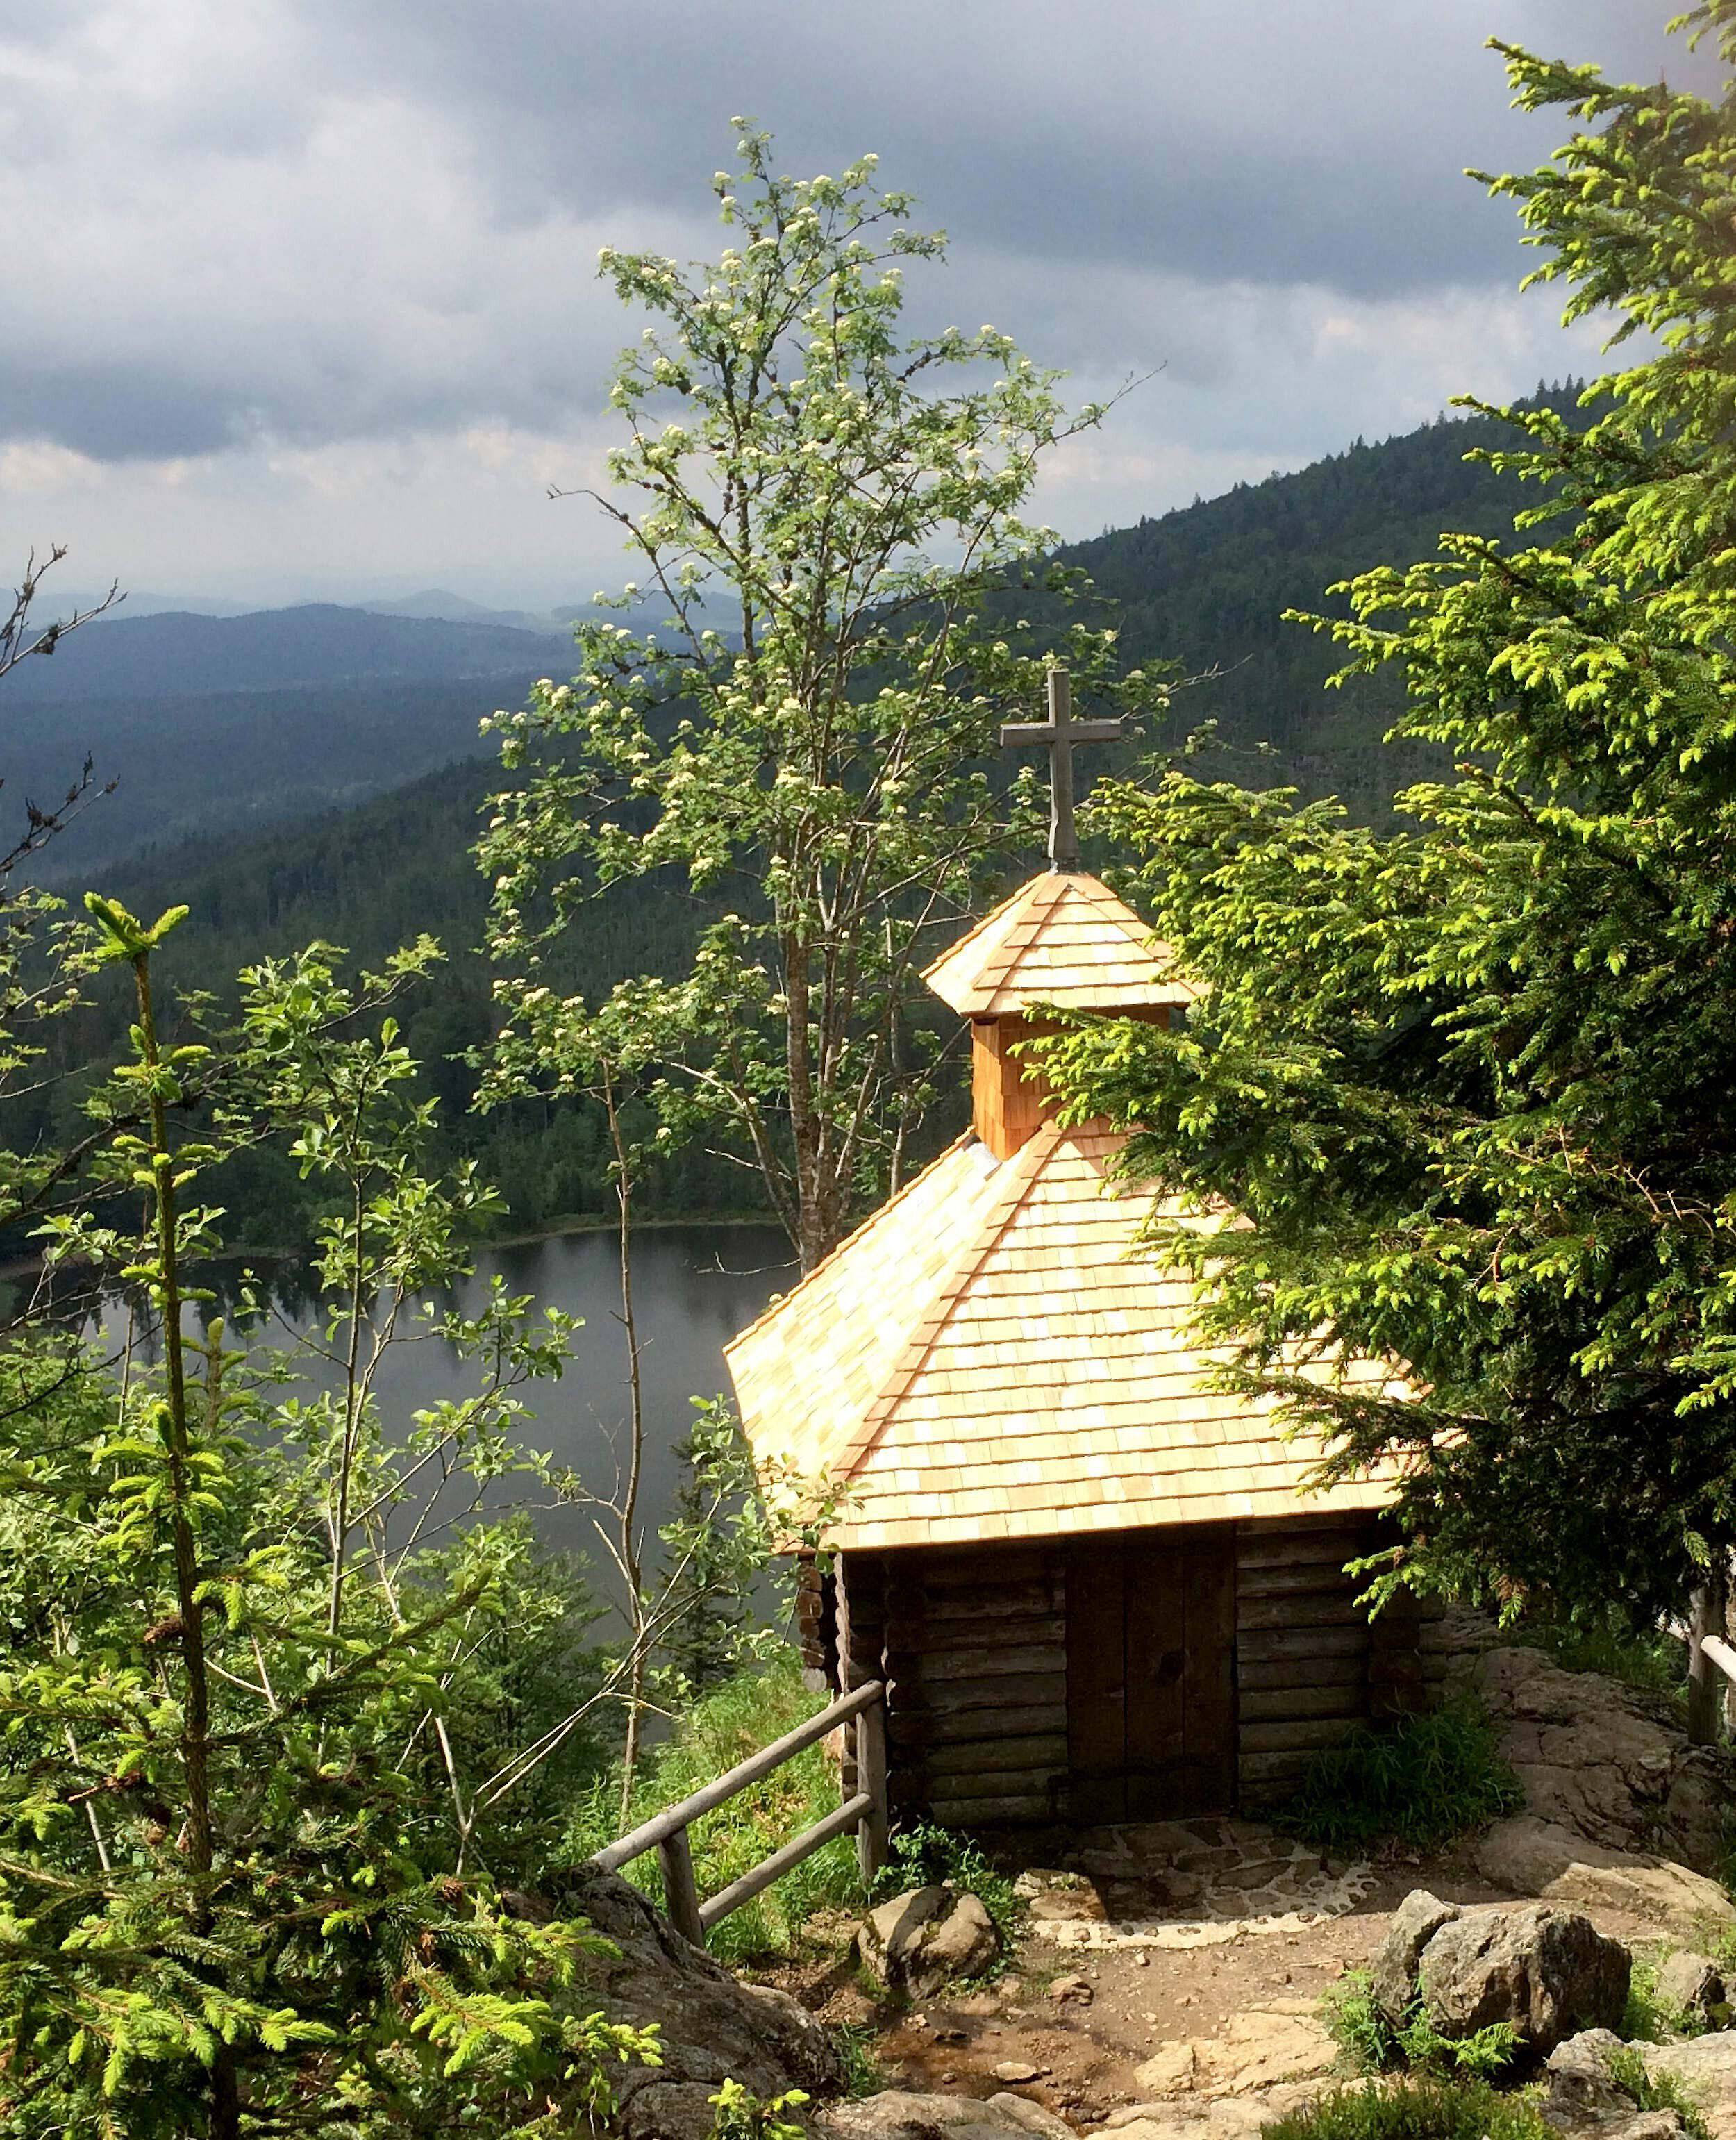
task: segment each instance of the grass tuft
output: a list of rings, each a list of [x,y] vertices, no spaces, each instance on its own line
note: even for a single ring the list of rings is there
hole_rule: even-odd
[[[1467,1831],[1520,1809],[1524,1797],[1517,1777],[1498,1753],[1497,1734],[1482,1711],[1466,1702],[1380,1729],[1360,1725],[1339,1745],[1314,1757],[1295,1795],[1273,1816],[1275,1823],[1318,1848],[1343,1853],[1390,1839],[1417,1849],[1437,1848]]]
[[[1321,2098],[1265,2126],[1260,2140],[1556,2140],[1535,2107],[1521,2096],[1501,2096],[1480,2080],[1451,2080],[1430,2074],[1357,2088],[1347,2088]]]
[[[883,2091],[888,2085],[887,2075],[879,2062],[875,2050],[879,2033],[870,2023],[836,2025],[830,2032],[845,2072],[845,2096],[851,2100],[858,2100]]]

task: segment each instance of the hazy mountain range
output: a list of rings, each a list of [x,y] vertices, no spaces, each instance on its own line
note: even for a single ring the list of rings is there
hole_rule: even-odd
[[[105,617],[67,638],[51,658],[25,662],[0,685],[0,811],[61,794],[87,753],[118,788],[52,849],[52,876],[89,881],[142,852],[223,842],[357,805],[459,762],[493,756],[478,723],[497,708],[517,706],[535,677],[571,672],[571,635],[435,590],[385,609],[317,603],[223,617],[182,611]],[[1495,536],[1511,524],[1514,485],[1464,457],[1471,447],[1495,442],[1493,425],[1442,421],[1379,444],[1356,444],[1293,475],[1271,479],[1072,547],[1063,555],[1091,572],[1131,659],[1172,660],[1199,681],[1180,697],[1177,725],[1214,719],[1233,744],[1270,742],[1281,755],[1264,774],[1345,792],[1365,813],[1378,813],[1395,784],[1378,744],[1396,703],[1396,679],[1326,693],[1333,650],[1281,616],[1287,606],[1320,607],[1329,584],[1364,567],[1427,556],[1443,528]],[[1042,601],[1018,596],[1040,631],[1061,625]]]

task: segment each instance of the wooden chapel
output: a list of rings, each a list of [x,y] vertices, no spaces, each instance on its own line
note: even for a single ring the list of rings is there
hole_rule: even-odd
[[[1167,1818],[1256,1809],[1284,1793],[1309,1756],[1364,1718],[1420,1706],[1443,1669],[1421,1612],[1397,1602],[1370,1623],[1343,1567],[1377,1543],[1390,1475],[1305,1491],[1320,1447],[1291,1437],[1270,1403],[1217,1392],[1190,1328],[1191,1282],[1137,1249],[1141,1226],[1164,1190],[1117,1180],[1112,1166],[1123,1140],[1100,1123],[1062,1128],[1045,1084],[1010,1052],[1050,1006],[1169,1021],[1197,994],[1135,914],[1078,864],[1072,827],[1070,744],[1115,732],[1111,724],[1072,722],[1064,675],[1052,678],[1050,721],[1008,729],[1008,740],[1050,743],[1057,775],[1051,869],[1025,884],[927,972],[929,986],[971,1026],[973,1127],[731,1344],[726,1356],[755,1458],[839,1481],[849,1496],[830,1536],[830,1571],[804,1591],[807,1660],[838,1691],[884,1680],[892,1809],[957,1827]],[[1349,1372],[1376,1381],[1392,1372],[1370,1362]]]

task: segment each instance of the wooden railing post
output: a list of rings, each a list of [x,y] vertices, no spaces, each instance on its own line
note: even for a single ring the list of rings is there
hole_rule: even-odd
[[[870,1880],[887,1857],[888,1804],[884,1684],[874,1681],[841,1696],[825,1710],[693,1794],[594,1853],[586,1863],[600,1872],[611,1874],[655,1848],[660,1853],[667,1915],[675,1930],[695,1945],[703,1946],[709,1929],[838,1836],[855,1831],[864,1878]],[[702,1905],[699,1898],[689,1838],[689,1826],[821,1739],[854,1722],[857,1788],[838,1809],[782,1847]]]
[[[870,1884],[887,1860],[889,1848],[888,1789],[885,1698],[861,1711],[855,1723],[856,1790],[870,1801],[857,1830],[857,1852],[859,1868],[865,1884]]]
[[[1721,1641],[1726,1637],[1726,1583],[1722,1568],[1711,1568],[1692,1593],[1689,1634],[1688,1735],[1691,1744],[1715,1744],[1724,1706],[1722,1676],[1704,1647],[1709,1640]]]
[[[694,1946],[704,1946],[705,1936],[687,1829],[682,1826],[664,1838],[658,1846],[665,1895],[665,1912],[676,1931]]]

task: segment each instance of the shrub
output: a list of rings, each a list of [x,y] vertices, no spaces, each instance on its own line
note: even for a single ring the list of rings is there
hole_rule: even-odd
[[[1434,2074],[1407,2078],[1365,2089],[1346,2089],[1317,2100],[1264,2127],[1261,2140],[1553,2140],[1553,2135],[1533,2105],[1521,2097],[1502,2097],[1480,2080],[1448,2080]]]
[[[1490,2080],[1511,2064],[1520,2046],[1518,2034],[1509,2023],[1498,2022],[1460,2039],[1440,2035],[1419,2000],[1397,2026],[1376,2002],[1370,1978],[1365,1972],[1348,1972],[1327,1995],[1323,2015],[1329,2031],[1363,2074],[1397,2069]]]
[[[1370,2074],[1385,2071],[1397,2063],[1395,2035],[1390,2020],[1374,1999],[1371,1977],[1366,1971],[1348,1971],[1327,1991],[1322,2006],[1322,2018],[1329,2032],[1359,2074]]]
[[[1292,1799],[1274,1817],[1277,1823],[1320,1848],[1344,1852],[1390,1838],[1415,1848],[1436,1848],[1465,1831],[1520,1809],[1524,1799],[1517,1778],[1498,1753],[1496,1734],[1484,1715],[1469,1703],[1459,1703],[1380,1729],[1359,1725],[1343,1742],[1315,1757]]]
[[[709,2098],[714,2113],[711,2140],[806,2140],[806,2128],[800,2121],[800,2112],[811,2098],[799,2088],[771,2098],[758,2098],[733,2079],[725,2079],[718,2093]]]
[[[1013,1936],[1022,1912],[1011,1879],[993,1867],[975,1840],[931,1823],[917,1822],[892,1837],[890,1858],[875,1878],[871,1899],[880,1901],[917,1887],[948,1885],[958,1892],[973,1893],[983,1902],[1005,1944]]]
[[[1620,2034],[1627,2042],[1665,2043],[1680,2036],[1705,2033],[1706,2024],[1700,2016],[1664,2004],[1658,1997],[1657,1983],[1665,1950],[1633,1951],[1628,1995]]]
[[[636,1776],[626,1828],[687,1796],[824,1707],[827,1699],[803,1687],[799,1658],[792,1651],[738,1674],[694,1706],[667,1741],[647,1751]],[[839,1778],[822,1743],[816,1744],[692,1827],[688,1833],[700,1897],[714,1894],[839,1806]],[[852,1836],[833,1840],[714,1928],[707,1945],[723,1961],[743,1962],[790,1953],[804,1921],[822,1908],[858,1902],[863,1897]],[[562,1863],[578,1863],[621,1833],[619,1774],[602,1779],[577,1804],[561,1854]],[[663,1897],[658,1858],[654,1852],[624,1868],[625,1876],[661,1904]]]

